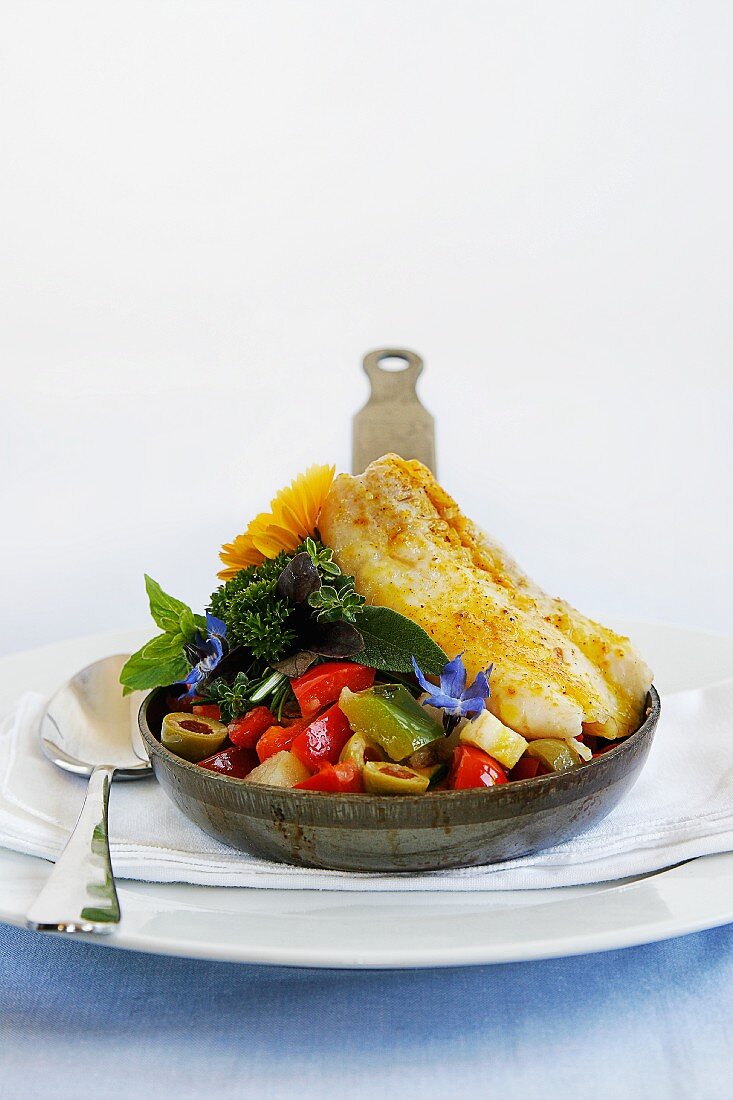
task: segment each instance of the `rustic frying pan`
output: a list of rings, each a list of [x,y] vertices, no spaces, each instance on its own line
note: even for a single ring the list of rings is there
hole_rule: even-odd
[[[571,771],[483,789],[438,792],[416,796],[339,795],[259,786],[211,772],[175,756],[159,742],[168,689],[155,690],[145,699],[140,712],[140,728],[158,781],[180,810],[204,831],[228,845],[292,864],[356,871],[427,871],[500,862],[548,848],[588,828],[611,810],[635,780],[647,756],[660,713],[660,698],[653,687],[649,694],[644,722],[632,736],[587,764]],[[391,449],[408,458],[418,458],[435,471],[434,420],[419,402],[414,388],[423,363],[412,351],[384,349],[368,354],[363,363],[372,385],[371,399],[354,419],[354,472]],[[402,359],[407,366],[401,371],[387,371],[380,365],[385,359]]]

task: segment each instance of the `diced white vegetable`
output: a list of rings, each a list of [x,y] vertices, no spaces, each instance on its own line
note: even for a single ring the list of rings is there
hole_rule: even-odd
[[[486,752],[506,768],[512,768],[524,753],[528,743],[522,736],[503,724],[497,717],[485,709],[474,721],[465,721],[460,730],[460,741],[476,747]]]
[[[586,762],[592,759],[592,751],[588,746],[574,738],[568,738],[567,741],[570,746],[575,749],[581,758]]]
[[[289,788],[309,777],[311,773],[305,765],[291,752],[284,750],[268,758],[245,777],[244,782]]]

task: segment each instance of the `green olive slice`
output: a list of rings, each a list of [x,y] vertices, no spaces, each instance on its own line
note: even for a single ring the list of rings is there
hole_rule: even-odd
[[[365,790],[370,794],[393,795],[401,795],[422,794],[428,789],[430,778],[406,766],[390,762],[369,761],[364,764],[362,773]]]
[[[194,715],[184,712],[175,712],[164,715],[161,732],[161,743],[170,751],[190,762],[197,763],[218,751],[227,739],[227,727],[219,721],[198,715]]]

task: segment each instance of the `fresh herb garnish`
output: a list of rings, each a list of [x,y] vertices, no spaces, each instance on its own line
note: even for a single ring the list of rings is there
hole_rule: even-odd
[[[418,624],[387,608],[366,606],[362,595],[356,592],[353,577],[341,573],[331,549],[309,537],[294,555],[281,554],[276,558],[242,570],[212,595],[210,609],[226,623],[229,646],[243,645],[269,666],[304,653],[333,658],[352,659],[380,670],[409,674],[413,672],[411,660],[413,654],[428,673],[439,673],[447,660],[446,655]]]
[[[294,701],[288,678],[282,673],[268,669],[265,675],[254,680],[244,672],[239,672],[231,684],[221,677],[210,682],[200,697],[200,703],[219,705],[221,720],[226,724],[245,714],[254,707],[266,703],[279,719],[284,709]]]
[[[447,655],[420,626],[404,616],[386,607],[365,605],[358,616],[356,625],[364,640],[364,650],[358,656],[358,662],[385,672],[413,673],[412,657],[416,658],[422,669],[429,674],[439,674],[447,660]]]
[[[440,682],[438,687],[428,682],[418,662],[413,655],[412,662],[415,676],[422,689],[428,693],[423,705],[442,709],[444,730],[448,736],[463,717],[474,721],[484,710],[490,694],[489,679],[493,668],[492,664],[484,671],[479,671],[470,687],[467,687],[467,673],[461,653],[452,660],[447,662],[439,673]]]
[[[255,657],[270,665],[293,649],[296,639],[295,628],[288,622],[294,609],[287,600],[278,595],[277,588],[279,578],[290,559],[284,552],[276,558],[242,570],[213,593],[211,599],[211,611],[226,623],[228,640],[231,647],[242,645],[252,652]]]
[[[427,674],[439,674],[448,658],[421,627],[391,609],[365,605],[363,596],[355,591],[354,578],[342,573],[330,549],[310,537],[292,554],[284,553],[241,570],[213,593],[206,619],[168,595],[150,577],[145,577],[153,618],[164,631],[129,659],[120,676],[125,692],[187,682],[190,695],[219,706],[226,722],[265,700],[278,715],[291,701],[288,676],[298,675],[318,659],[351,659],[380,671],[407,676],[413,674],[412,657]]]
[[[312,649],[317,653],[319,640],[329,645],[327,652],[333,648],[333,640],[327,632],[314,630],[314,624],[354,623],[364,600],[355,590],[353,577],[345,576],[333,560],[333,551],[309,537],[294,555],[281,554],[276,558],[242,570],[214,592],[211,598],[211,611],[226,623],[228,640],[231,647],[241,644],[269,666],[300,649]],[[352,631],[347,653],[352,654],[362,649],[360,640],[354,639]],[[345,643],[340,640],[340,655]]]
[[[198,631],[207,629],[205,617],[193,613],[187,605],[163,592],[159,584],[145,574],[146,590],[149,598],[151,617],[164,632],[149,641],[128,659],[120,674],[120,681],[123,686],[123,695],[136,690],[147,690],[161,686],[165,686],[184,681],[190,670],[190,663],[185,654],[185,647],[194,643]]]
[[[247,713],[255,704],[249,699],[250,681],[246,673],[240,671],[235,677],[233,683],[229,684],[224,678],[216,678],[207,685],[201,698],[203,703],[218,705],[220,709],[221,721],[227,724],[235,718]]]
[[[358,614],[364,602],[364,597],[355,591],[353,577],[346,577],[342,576],[333,578],[332,584],[323,584],[308,596],[308,605],[316,611],[316,619],[320,622],[334,622],[344,620],[351,623],[357,623]]]
[[[320,575],[324,578],[341,576],[342,572],[340,568],[333,560],[333,550],[309,537],[304,544],[304,551],[307,552],[313,564],[317,569]]]

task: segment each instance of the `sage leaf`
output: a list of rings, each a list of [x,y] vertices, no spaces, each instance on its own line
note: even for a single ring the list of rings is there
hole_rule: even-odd
[[[444,652],[421,627],[409,619],[386,607],[365,605],[356,619],[356,626],[364,641],[364,650],[358,654],[358,662],[381,671],[409,674],[413,672],[412,656],[426,674],[439,675],[448,659]]]

